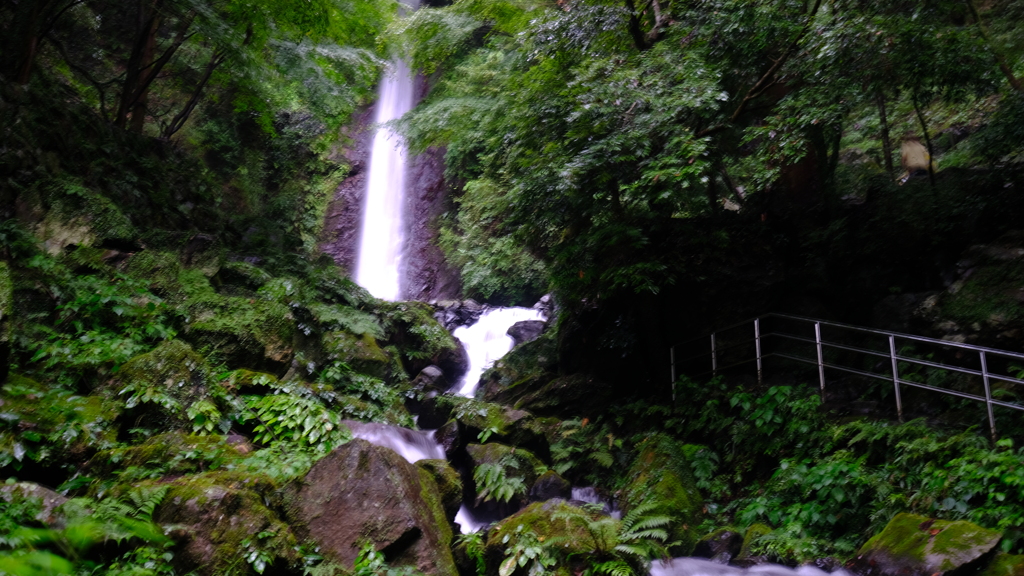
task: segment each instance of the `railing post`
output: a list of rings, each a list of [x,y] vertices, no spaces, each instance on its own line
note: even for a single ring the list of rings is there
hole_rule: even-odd
[[[989,375],[987,367],[987,359],[985,351],[983,349],[980,353],[981,368],[984,386],[986,404],[991,438],[994,444],[997,440],[997,436],[992,403],[992,399]]]
[[[894,336],[890,334],[889,337],[889,344],[892,370],[892,374],[895,391],[895,396],[899,421],[903,423],[903,414],[901,396],[899,384],[899,379]]]
[[[825,378],[824,373],[823,350],[820,325],[820,322],[815,322],[815,335],[820,386],[822,403],[825,401]]]
[[[671,395],[673,403],[675,402],[676,394],[676,374],[675,351],[675,344],[670,349],[670,356],[671,378]]]
[[[713,376],[717,376],[717,356],[716,333],[712,332],[710,337],[711,343],[711,350],[712,368]]]
[[[760,318],[755,318],[754,323],[755,339],[757,370],[758,385],[761,385],[763,380],[762,359],[760,333]]]

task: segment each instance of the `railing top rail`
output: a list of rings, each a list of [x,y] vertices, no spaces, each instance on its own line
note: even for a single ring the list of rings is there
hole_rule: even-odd
[[[672,346],[693,342],[707,337],[712,333],[723,332],[759,320],[774,317],[814,324],[817,324],[888,337],[889,336],[932,344],[994,354],[1017,359],[1024,360],[1024,354],[1010,351],[939,339],[928,337],[864,327],[837,322],[828,321],[788,314],[778,313],[768,313],[717,329],[703,336],[677,342]],[[763,337],[771,334],[770,332],[761,335]]]

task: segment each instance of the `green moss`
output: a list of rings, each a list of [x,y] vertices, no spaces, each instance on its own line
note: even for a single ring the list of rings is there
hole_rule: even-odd
[[[463,499],[463,484],[458,473],[446,460],[438,459],[419,460],[416,465],[430,474],[438,488],[441,502],[448,520],[453,520]]]
[[[96,454],[88,463],[89,474],[107,476],[117,473],[120,482],[125,482],[171,475],[191,474],[220,468],[243,459],[243,454],[238,447],[228,444],[225,437],[217,435],[198,436],[177,432],[156,435],[139,445],[108,450]]]
[[[977,576],[1024,576],[1024,555],[997,554]]]
[[[546,540],[557,538],[563,545],[561,552],[567,556],[591,552],[600,548],[602,543],[596,541],[593,535],[582,524],[554,518],[560,514],[569,514],[573,516],[586,513],[561,500],[550,500],[545,502],[534,503],[502,521],[493,529],[488,532],[486,543],[487,553],[490,558],[500,558],[504,556],[505,547],[516,541],[519,533],[528,531]]]
[[[700,523],[704,502],[696,483],[681,444],[673,439],[663,435],[654,435],[639,445],[640,451],[628,473],[629,483],[626,490],[626,505],[632,507],[649,500],[657,504],[657,511],[675,517],[669,540],[680,542],[673,550],[674,555],[685,555],[691,552],[697,540],[695,529]]]
[[[443,552],[433,555],[435,570],[437,574],[453,574],[457,573],[450,550],[453,534],[449,518],[447,514],[444,498],[433,473],[424,467],[418,468],[420,479],[420,496],[426,504],[428,512],[432,517],[431,522],[437,531],[437,535]]]
[[[333,331],[324,335],[323,340],[324,350],[328,358],[343,362],[358,372],[381,378],[386,377],[391,360],[374,338],[368,333],[358,335],[345,331]]]
[[[154,515],[154,519],[161,523],[178,525],[190,544],[174,558],[180,572],[195,570],[201,575],[252,575],[255,571],[246,559],[255,552],[271,564],[294,565],[298,560],[298,542],[288,524],[282,521],[274,509],[280,506],[278,485],[267,476],[237,472],[211,472],[178,478],[161,484],[169,486],[169,491]]]
[[[291,360],[295,326],[289,307],[276,302],[238,297],[226,297],[214,294],[206,298],[188,301],[188,309],[194,319],[188,326],[185,337],[200,347],[221,354],[230,365],[250,367],[259,367],[265,364],[264,360],[283,364]]]
[[[1024,261],[1011,261],[994,263],[979,267],[963,284],[957,292],[944,296],[941,305],[943,315],[956,322],[964,324],[988,322],[997,318],[1002,322],[1018,322],[1024,320],[1024,312],[1019,299],[1021,286],[1024,285]]]
[[[172,340],[163,343],[151,352],[137,356],[123,365],[115,378],[108,387],[108,392],[125,400],[127,408],[138,412],[139,423],[147,427],[158,429],[191,428],[191,422],[184,411],[195,402],[208,398],[220,390],[212,387],[210,379],[210,368],[204,358],[198,354],[186,343],[179,340]]]
[[[896,515],[879,534],[871,538],[857,553],[860,558],[884,557],[892,562],[917,566],[927,574],[949,571],[979,557],[993,548],[1001,538],[1001,533],[964,521],[937,520],[913,514],[902,513]]]
[[[755,523],[748,528],[744,534],[744,538],[740,552],[737,557],[739,559],[746,558],[751,555],[752,546],[762,537],[771,533],[772,529],[767,525],[759,523]]]

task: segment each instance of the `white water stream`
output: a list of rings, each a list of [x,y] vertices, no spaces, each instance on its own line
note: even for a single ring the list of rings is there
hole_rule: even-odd
[[[499,359],[508,353],[514,346],[514,339],[507,334],[508,329],[517,322],[531,320],[545,320],[544,312],[535,308],[510,307],[512,308],[492,308],[485,311],[476,323],[468,326],[460,326],[451,333],[462,342],[469,358],[469,366],[457,392],[458,396],[473,397],[478,386],[481,375]]]
[[[656,561],[652,563],[650,570],[650,576],[829,576],[829,573],[811,565],[806,565],[795,568],[772,564],[765,564],[753,566],[746,568],[717,563],[707,559],[684,557],[673,559],[669,561]],[[841,569],[831,573],[834,576],[854,576],[845,570]]]
[[[364,203],[355,281],[377,298],[394,301],[402,297],[400,282],[404,239],[403,207],[406,183],[406,147],[401,137],[388,127],[379,126],[375,134],[370,155],[366,194]],[[377,125],[399,118],[411,109],[413,104],[413,80],[408,67],[402,60],[395,60],[381,81],[375,119]]]

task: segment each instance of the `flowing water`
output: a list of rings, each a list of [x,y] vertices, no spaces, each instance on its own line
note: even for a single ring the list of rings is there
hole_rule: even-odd
[[[650,570],[650,576],[827,576],[830,574],[816,567],[807,565],[794,568],[772,564],[757,565],[746,568],[717,563],[706,558],[675,558],[669,561],[656,561],[652,563]],[[831,573],[835,576],[853,576],[848,572],[841,569]]]
[[[392,301],[400,299],[402,295],[400,284],[404,238],[403,208],[406,183],[406,147],[401,137],[389,128],[381,126],[376,130],[370,154],[368,182],[364,205],[355,278],[356,283],[365,288],[375,297]],[[408,67],[402,60],[395,60],[381,81],[376,111],[375,121],[380,124],[399,118],[411,109],[413,104],[413,81]]]
[[[531,320],[546,320],[543,311],[533,308],[509,307],[511,308],[492,308],[485,311],[476,323],[468,326],[461,326],[455,329],[452,334],[463,343],[469,358],[469,367],[457,391],[458,396],[473,397],[476,391],[481,376],[485,370],[511,350],[515,343],[513,338],[507,334],[508,329],[517,322]]]

